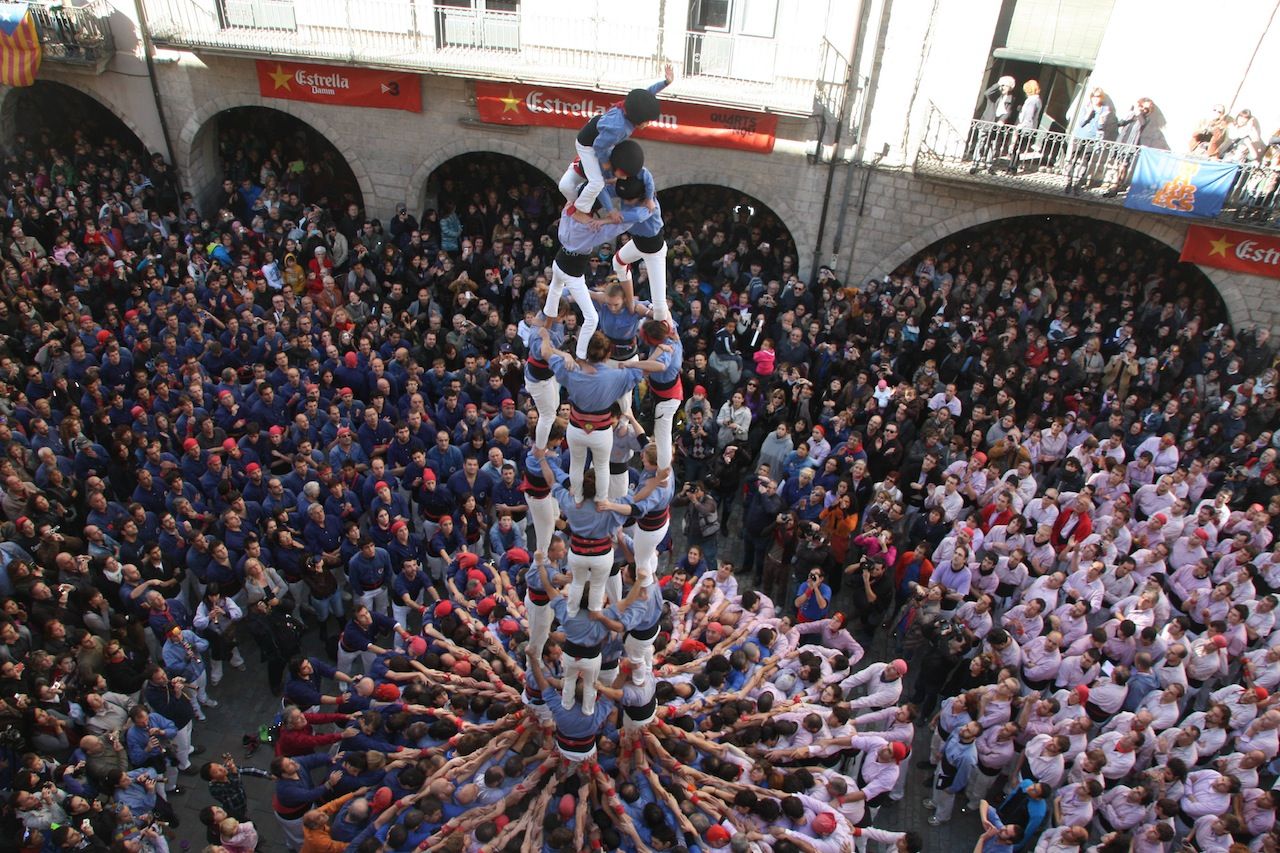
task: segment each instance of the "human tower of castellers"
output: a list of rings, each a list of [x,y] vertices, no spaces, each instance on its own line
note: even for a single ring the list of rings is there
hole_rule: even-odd
[[[902,799],[921,708],[904,698],[905,660],[868,663],[817,572],[799,587],[790,618],[760,591],[740,591],[732,564],[709,565],[701,575],[656,577],[673,501],[672,425],[683,398],[681,340],[668,309],[662,213],[634,129],[656,119],[665,81],[632,92],[577,132],[577,157],[559,183],[566,200],[549,294],[529,344],[524,378],[539,415],[523,484],[533,530],[531,548],[509,548],[495,566],[462,552],[447,571],[466,592],[423,608],[424,631],[410,637],[399,606],[396,648],[383,650],[343,637],[338,671],[314,660],[295,666],[288,677],[298,708],[285,721],[275,804],[291,844],[310,850],[415,848],[471,851],[710,850],[840,853],[868,847],[918,852],[922,835],[874,826],[883,804]],[[1100,484],[1051,514],[1021,465],[1001,481],[970,522],[958,522],[908,588],[907,618],[929,623],[944,662],[948,643],[973,653],[958,675],[915,689],[930,703],[942,693],[926,755],[928,824],[945,825],[958,807],[978,813],[983,851],[1137,851],[1274,849],[1275,795],[1258,782],[1276,756],[1280,716],[1267,692],[1280,680],[1280,649],[1267,644],[1275,601],[1245,607],[1258,593],[1246,558],[1271,544],[1262,508],[1229,514],[1222,501],[1206,501],[1181,518],[1161,495],[1187,495],[1185,483],[1151,483],[1159,507],[1134,532],[1144,548],[1105,561],[1116,535],[1090,537],[1090,515],[1107,496]],[[309,778],[308,761],[327,769],[332,759],[308,753],[333,735],[313,735],[311,725],[345,720],[306,712],[330,701],[318,691],[325,674],[351,680],[372,700],[353,728],[402,770],[369,769],[376,784],[336,799]],[[924,507],[952,522],[958,487],[984,466],[976,456],[951,467]],[[616,282],[595,293],[584,281],[590,256],[629,235],[612,258]],[[642,380],[656,401],[652,436],[632,417],[632,392]],[[448,694],[424,705],[404,704],[395,691],[415,679]],[[635,299],[631,266],[643,261],[652,302]],[[1011,522],[1017,511],[1040,522],[1032,536]],[[1251,547],[1213,550],[1216,561],[1194,559],[1230,539]],[[397,717],[409,735],[381,742]],[[349,671],[360,657],[375,685]],[[1168,454],[1163,440],[1147,449],[1154,460]],[[1280,571],[1280,558],[1265,556],[1266,572]],[[777,484],[761,476],[762,496]]]
[[[342,638],[336,670],[315,659],[293,666],[284,689],[300,709],[287,715],[277,751],[308,753],[277,759],[276,812],[292,846],[337,850],[371,837],[369,849],[535,850],[699,850],[850,851],[873,840],[908,851],[921,849],[917,834],[874,829],[870,821],[881,803],[901,789],[917,711],[896,705],[907,665],[900,660],[853,669],[864,653],[838,617],[792,626],[761,593],[738,593],[732,567],[726,563],[686,583],[658,578],[659,548],[667,544],[673,496],[672,426],[683,397],[681,340],[666,303],[666,247],[654,183],[632,131],[659,116],[658,94],[672,79],[632,92],[577,132],[577,157],[559,183],[566,200],[547,300],[528,345],[525,384],[539,415],[522,485],[533,527],[530,548],[510,548],[494,566],[461,552],[447,571],[466,592],[423,609],[423,634],[409,635],[399,606],[396,648],[382,650]],[[321,676],[349,679],[361,658],[376,702],[355,724],[362,732],[396,711],[414,718],[435,769],[372,773],[385,784],[362,789],[355,808],[312,785],[306,761],[327,768],[330,757],[309,752],[343,735],[314,734],[310,726],[347,719],[311,713],[330,701],[319,692]],[[624,234],[631,238],[612,256],[617,282],[596,293],[585,284],[589,257]],[[418,679],[449,692],[445,709],[399,704],[393,686]],[[656,401],[652,439],[631,412],[633,391],[642,380]],[[634,297],[631,265],[644,261],[652,302]],[[387,742],[387,758],[406,762],[418,752]],[[522,692],[497,676],[505,671],[523,679]],[[852,703],[836,700],[863,687],[866,695]],[[633,483],[631,462],[638,453],[643,468]],[[661,642],[663,664],[655,671],[655,647]],[[468,722],[476,705],[486,710],[478,722]]]

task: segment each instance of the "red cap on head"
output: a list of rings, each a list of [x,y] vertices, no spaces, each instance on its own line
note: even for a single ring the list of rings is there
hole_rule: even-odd
[[[906,675],[908,671],[908,665],[906,661],[902,659],[894,659],[890,665],[897,671],[900,676]]]
[[[719,621],[712,621],[707,626],[707,631],[722,634],[724,633],[724,627]]]
[[[218,394],[219,399],[227,397],[234,397],[231,391],[227,389],[222,389]]]
[[[825,437],[825,429],[820,425],[815,425],[812,429],[812,433]]]
[[[1228,644],[1228,639],[1223,635],[1219,634],[1210,638],[1213,645],[1220,649],[1225,649]]]
[[[1076,687],[1075,691],[1082,703],[1088,700],[1090,692],[1088,686],[1081,684]]]
[[[504,814],[500,814],[494,818],[493,822],[496,830],[500,832],[506,828],[510,824],[510,819]]]
[[[1196,528],[1193,532],[1195,537],[1199,538],[1203,542],[1208,542],[1210,537],[1208,531],[1203,528]]]
[[[987,455],[980,451],[975,453],[974,453],[972,458],[976,461],[981,465],[985,465],[987,463],[988,459]]]
[[[378,701],[392,702],[400,697],[400,690],[395,684],[389,683],[384,683],[375,687],[374,696]]]
[[[378,481],[375,485],[375,490],[389,489],[390,488],[389,484],[385,481]]]
[[[511,617],[505,617],[499,624],[499,628],[502,633],[509,636],[515,634],[519,629],[519,624],[517,620]]]
[[[472,673],[472,665],[470,661],[465,659],[454,662],[452,669],[455,674],[461,677],[469,677]]]
[[[187,451],[199,447],[199,443],[196,439],[192,438],[184,439],[183,445],[183,449]]]
[[[529,554],[525,548],[514,547],[507,550],[506,555],[508,563],[528,565],[531,561]]]
[[[353,368],[357,366],[358,362],[358,355],[354,352],[347,352],[344,358],[345,364],[348,368]]]
[[[830,812],[822,812],[814,817],[811,826],[812,830],[818,835],[824,836],[834,833],[837,827],[837,822],[834,814]]]
[[[136,405],[131,408],[130,413],[132,417],[137,418],[141,417],[145,414],[145,410],[141,405]]]
[[[413,636],[407,642],[407,650],[410,655],[414,657],[419,657],[426,653],[428,645],[425,639],[419,636]],[[443,604],[449,602],[441,602]]]
[[[730,842],[731,835],[725,827],[719,824],[716,824],[709,827],[706,833],[706,839],[709,844],[713,844],[722,845]]]
[[[910,751],[906,744],[898,741],[891,743],[891,748],[894,759],[896,762],[900,762],[906,759]]]
[[[251,462],[246,465],[244,470],[248,474],[250,474],[261,470],[261,466],[256,462]]]
[[[565,793],[561,798],[557,806],[557,814],[564,820],[569,820],[573,818],[576,808],[576,802],[573,795]]]
[[[466,551],[457,558],[459,567],[463,569],[470,569],[476,567],[479,563],[479,559],[477,555]]]
[[[398,519],[390,525],[389,531],[394,534],[400,530],[407,528],[407,524],[403,519]]]
[[[269,435],[275,436],[283,435],[285,431],[284,428],[278,425],[274,425],[268,429]]]
[[[477,602],[477,613],[483,618],[487,618],[496,605],[495,599],[491,597],[486,597]]]
[[[238,446],[235,440],[231,438],[228,438],[223,441],[222,446],[223,451],[229,451],[233,450]]]
[[[706,396],[707,392],[704,386],[700,385],[696,385],[693,390],[693,394],[697,395]]]
[[[453,610],[453,604],[449,601],[440,601],[436,606],[434,610],[434,614],[437,619],[451,614]]]
[[[464,407],[464,412],[471,412],[478,411],[476,404],[468,402]]]
[[[1168,518],[1166,514],[1162,513],[1157,513],[1151,518],[1161,524],[1164,524],[1168,522]]]
[[[341,396],[354,396],[353,391],[350,387],[345,386],[338,390]]]
[[[15,526],[20,528],[27,523],[30,519],[26,516],[19,516],[15,521]]]
[[[423,471],[422,477],[424,482],[436,482],[437,478],[435,473],[432,469],[428,468]]]
[[[97,333],[96,338],[99,344],[103,344],[112,339],[112,336],[111,332],[106,330],[102,330]]]
[[[1265,701],[1269,696],[1269,691],[1264,687],[1258,686],[1253,689],[1253,691],[1258,701]]]
[[[391,806],[394,796],[392,790],[386,786],[381,786],[375,793],[370,802],[370,810],[376,813],[381,813]]]
[[[127,321],[131,321],[137,317],[139,313],[136,309],[128,309],[124,314],[124,319]]]

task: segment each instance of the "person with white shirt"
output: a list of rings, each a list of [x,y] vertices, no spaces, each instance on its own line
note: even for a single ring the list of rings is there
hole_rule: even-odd
[[[1169,474],[1177,468],[1180,456],[1177,446],[1175,437],[1171,432],[1158,436],[1152,436],[1141,443],[1135,450],[1135,457],[1145,452],[1151,454],[1153,467],[1158,475]]]

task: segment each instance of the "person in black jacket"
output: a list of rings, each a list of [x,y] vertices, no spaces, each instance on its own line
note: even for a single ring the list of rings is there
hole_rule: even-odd
[[[728,445],[714,461],[709,472],[704,477],[704,483],[719,505],[722,529],[727,524],[733,505],[741,494],[744,475],[750,463],[750,455],[736,442]]]
[[[973,163],[969,173],[974,174],[982,167],[986,167],[990,173],[994,173],[994,162],[1004,148],[1008,138],[1007,126],[1011,124],[1013,117],[1015,79],[1006,74],[984,92],[984,103],[980,121],[988,124],[976,126]]]

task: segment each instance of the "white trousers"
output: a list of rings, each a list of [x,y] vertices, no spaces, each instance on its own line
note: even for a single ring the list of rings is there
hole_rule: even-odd
[[[589,658],[576,658],[565,652],[562,657],[563,668],[562,707],[567,710],[572,708],[575,700],[576,683],[580,676],[583,680],[583,713],[587,715],[594,713],[596,696],[596,681],[600,672],[603,657],[599,654]]]
[[[542,652],[549,635],[552,619],[550,604],[537,604],[533,602],[526,590],[525,603],[529,634],[528,653],[535,660],[540,660]]]
[[[632,681],[638,683],[644,680],[652,669],[654,657],[654,638],[642,641],[634,638],[629,633],[624,636],[623,644],[624,654],[632,666]]]
[[[554,725],[554,716],[550,709],[546,703],[534,704],[526,702],[525,706],[533,716],[543,723],[549,725]]]
[[[598,612],[602,610],[608,581],[613,563],[613,556],[612,552],[596,556],[585,556],[571,552],[568,557],[568,565],[573,577],[566,593],[566,604],[568,615],[572,616],[577,614],[583,590],[589,583],[588,606],[590,611]]]
[[[611,567],[611,572],[605,582],[605,587],[610,604],[616,604],[622,600],[623,596],[622,572],[620,567],[618,571],[614,572]]]
[[[575,205],[577,209],[585,213],[590,213],[597,197],[604,187],[604,179],[600,163],[592,147],[575,142],[575,148],[584,173],[586,174],[586,186],[579,190],[584,180],[571,163],[557,185],[567,201]]]
[[[653,531],[643,530],[637,525],[633,533],[634,552],[636,563],[636,582],[642,585],[647,585],[654,580],[659,562],[658,549],[668,532],[670,524],[669,520],[657,530]]]
[[[410,612],[418,610],[418,607],[412,607],[402,604],[392,604],[391,609],[393,617],[397,623],[408,628],[408,617]],[[395,637],[395,648],[403,651],[406,647],[406,641],[397,633]],[[423,604],[425,591],[419,593],[416,598],[412,599],[419,606]]]
[[[549,317],[556,317],[559,312],[559,303],[566,288],[583,314],[583,323],[578,333],[576,354],[579,359],[585,359],[587,355],[587,344],[598,326],[599,318],[584,277],[580,276],[571,277],[564,272],[556,262],[552,263],[552,278],[543,312]]]
[[[554,377],[549,379],[526,382],[526,389],[533,400],[539,416],[535,431],[535,446],[545,448],[549,440],[549,435],[555,419],[560,402],[560,385]]]
[[[619,500],[627,495],[630,484],[629,470],[610,475],[608,493],[610,500]]]
[[[611,428],[602,428],[587,432],[570,423],[567,432],[570,454],[570,478],[573,495],[576,501],[581,501],[583,497],[582,481],[585,469],[587,452],[591,452],[593,466],[598,495],[606,494],[610,481],[609,463],[613,442],[613,433]]]
[[[676,413],[680,410],[681,400],[663,399],[655,405],[654,439],[656,444],[658,469],[670,468],[672,464],[673,446],[672,432]]]
[[[555,523],[558,516],[558,507],[554,498],[549,496],[544,498],[527,497],[527,501],[534,528],[533,551],[541,550],[545,553],[551,542],[555,531]]]
[[[615,261],[619,260],[629,265],[643,259],[648,279],[655,320],[669,320],[669,313],[666,294],[666,269],[665,262],[667,251],[665,241],[659,251],[651,253],[640,251],[633,238],[622,247],[615,255]]]

